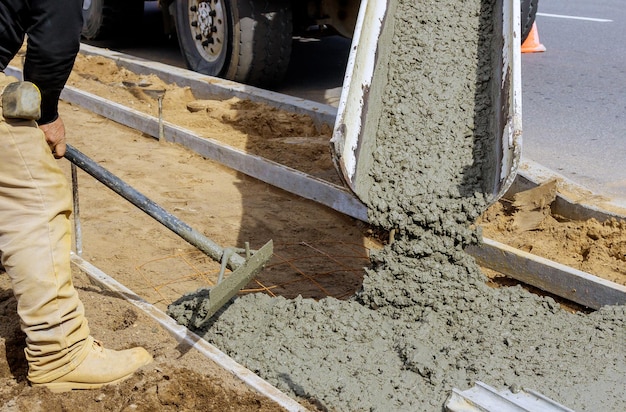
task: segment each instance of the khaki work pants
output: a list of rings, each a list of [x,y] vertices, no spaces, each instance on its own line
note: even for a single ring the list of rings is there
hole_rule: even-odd
[[[4,119],[0,110],[0,242],[1,262],[11,280],[13,291],[18,303],[17,309],[21,322],[21,327],[27,336],[25,354],[29,364],[29,380],[35,383],[47,383],[70,372],[82,362],[89,352],[91,340],[83,306],[72,283],[70,266],[71,230],[70,224],[71,204],[71,192],[67,180],[54,158],[42,132],[33,121]]]

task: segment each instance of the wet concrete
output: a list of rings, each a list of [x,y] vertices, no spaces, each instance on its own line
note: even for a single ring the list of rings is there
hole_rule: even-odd
[[[493,143],[490,108],[489,78],[493,1],[454,1],[418,2],[399,0],[396,14],[391,63],[377,140],[369,209],[371,222],[383,228],[398,230],[393,244],[374,254],[360,293],[350,301],[271,298],[260,294],[239,297],[212,324],[196,331],[244,365],[284,391],[314,400],[323,410],[440,411],[452,388],[468,389],[477,379],[497,388],[517,385],[534,389],[575,410],[626,410],[626,395],[623,390],[623,377],[626,372],[626,350],[625,307],[611,307],[589,314],[568,314],[551,299],[536,296],[519,287],[490,289],[473,260],[462,249],[480,238],[469,226],[486,207],[483,173],[490,167],[488,149]],[[204,316],[186,305],[172,305],[169,313],[181,323]]]

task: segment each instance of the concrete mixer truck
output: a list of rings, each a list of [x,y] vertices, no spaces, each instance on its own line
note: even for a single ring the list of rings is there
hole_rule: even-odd
[[[288,67],[294,35],[309,38],[336,34],[346,37],[352,37],[361,1],[360,0],[158,0],[166,23],[171,16],[182,54],[189,69],[202,73],[257,86],[270,86],[280,81]],[[83,6],[84,25],[82,34],[87,40],[103,39],[114,36],[123,39],[136,31],[141,21],[144,9],[144,0],[85,0]],[[520,0],[522,41],[526,38],[535,19],[538,0]]]

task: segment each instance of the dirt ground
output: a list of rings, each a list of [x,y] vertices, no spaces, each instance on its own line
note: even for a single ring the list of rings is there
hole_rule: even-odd
[[[71,144],[203,234],[223,246],[241,246],[248,241],[254,250],[273,238],[275,254],[269,265],[242,293],[261,291],[272,295],[348,298],[360,287],[363,266],[368,264],[368,249],[379,247],[384,237],[370,227],[327,208],[272,187],[207,160],[179,146],[159,141],[63,102],[60,107]],[[105,410],[277,410],[278,406],[258,396],[241,382],[189,348],[181,347],[151,320],[116,296],[89,283],[85,274],[75,271],[75,282],[85,304],[93,335],[115,349],[144,345],[154,356],[156,361],[125,383],[101,390],[56,395],[27,386],[22,337],[7,276],[0,277],[0,354],[0,402],[2,411],[41,410],[73,410],[79,408],[87,412]],[[309,119],[238,99],[221,102],[196,102],[190,90],[167,85],[152,77],[140,77],[119,68],[105,59],[81,56],[69,84],[156,116],[158,103],[144,89],[166,89],[163,107],[165,120],[333,182],[339,182],[326,147],[331,128],[317,131]],[[78,175],[84,258],[162,310],[183,293],[215,284],[220,266],[80,170]],[[486,236],[626,285],[626,224],[622,222],[570,222],[549,213],[549,197],[537,196],[545,200],[535,207],[530,199],[497,202],[480,220]],[[70,163],[60,159],[60,163],[70,179]]]
[[[552,212],[551,207],[557,193],[558,181],[550,181],[534,189],[516,194],[513,199],[502,199],[485,212],[479,220],[484,236],[536,255],[547,258],[622,285],[626,285],[626,221],[613,219],[602,222],[592,219],[581,221],[567,219]]]

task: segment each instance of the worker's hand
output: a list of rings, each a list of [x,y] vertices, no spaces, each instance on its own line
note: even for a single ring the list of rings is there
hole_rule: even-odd
[[[40,125],[39,128],[44,132],[46,140],[51,150],[54,157],[58,159],[63,157],[65,153],[66,149],[65,136],[65,128],[62,120],[59,116],[55,121],[44,125]]]

